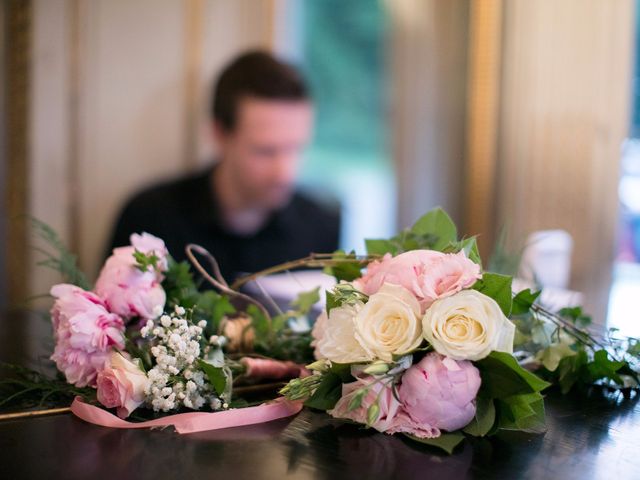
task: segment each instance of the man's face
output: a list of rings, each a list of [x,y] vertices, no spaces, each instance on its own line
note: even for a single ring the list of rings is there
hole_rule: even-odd
[[[239,190],[250,206],[271,209],[277,209],[287,204],[293,191],[298,170],[304,148],[310,139],[312,131],[313,113],[311,104],[307,101],[287,101],[247,98],[240,101],[236,117],[236,125],[230,132],[216,126],[216,138],[221,156],[234,187]]]

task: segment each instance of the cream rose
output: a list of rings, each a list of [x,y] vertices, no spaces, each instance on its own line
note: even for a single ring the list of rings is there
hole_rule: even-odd
[[[355,319],[355,332],[356,338],[360,344],[372,357],[391,362],[393,355],[402,355],[410,352],[418,347],[422,341],[420,318],[420,306],[418,301],[412,293],[405,288],[398,285],[385,283],[376,293],[370,296],[368,301],[358,313]]]
[[[498,351],[512,353],[515,329],[515,325],[507,319],[498,305],[493,299],[475,290],[464,290],[452,296],[435,301],[426,312],[422,320],[424,338],[432,345],[437,352],[455,360],[479,360],[487,356],[493,351]]]
[[[315,354],[317,359],[327,359],[337,363],[352,363],[363,362],[372,360],[372,356],[357,342],[355,335],[355,326],[354,321],[358,312],[364,307],[360,301],[331,309],[328,316],[324,311],[317,320],[312,333],[314,338]]]

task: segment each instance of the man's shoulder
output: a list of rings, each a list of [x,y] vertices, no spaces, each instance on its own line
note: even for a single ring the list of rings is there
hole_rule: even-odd
[[[321,224],[332,224],[339,225],[340,221],[340,205],[337,200],[331,199],[320,200],[314,195],[301,191],[296,191],[291,200],[288,209],[296,216],[307,221],[312,219]]]
[[[174,179],[157,182],[140,190],[126,201],[125,210],[151,209],[156,210],[162,208],[167,208],[172,209],[181,207],[197,194],[207,187],[207,180],[210,174],[210,169],[207,170],[189,174]]]

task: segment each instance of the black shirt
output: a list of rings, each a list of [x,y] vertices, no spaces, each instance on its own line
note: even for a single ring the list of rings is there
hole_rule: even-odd
[[[204,172],[150,188],[135,196],[124,208],[118,220],[112,237],[111,248],[130,244],[129,237],[132,233],[147,232],[163,239],[172,257],[179,261],[186,259],[184,248],[189,243],[196,243],[209,250],[218,262],[223,276],[230,282],[241,273],[252,273],[283,262],[307,256],[312,252],[329,253],[337,249],[339,240],[340,214],[322,207],[300,193],[295,193],[287,206],[273,213],[263,227],[255,234],[248,236],[238,235],[225,230],[220,219],[220,214],[213,188],[212,167]]]

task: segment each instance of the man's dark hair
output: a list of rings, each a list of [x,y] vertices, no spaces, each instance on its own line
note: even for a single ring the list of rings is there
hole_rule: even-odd
[[[211,117],[228,130],[234,129],[236,122],[239,101],[247,97],[255,97],[261,99],[296,101],[307,100],[309,96],[307,84],[301,74],[292,66],[279,60],[269,53],[264,51],[257,50],[245,53],[233,60],[222,72],[214,86],[212,97],[210,113]]]

